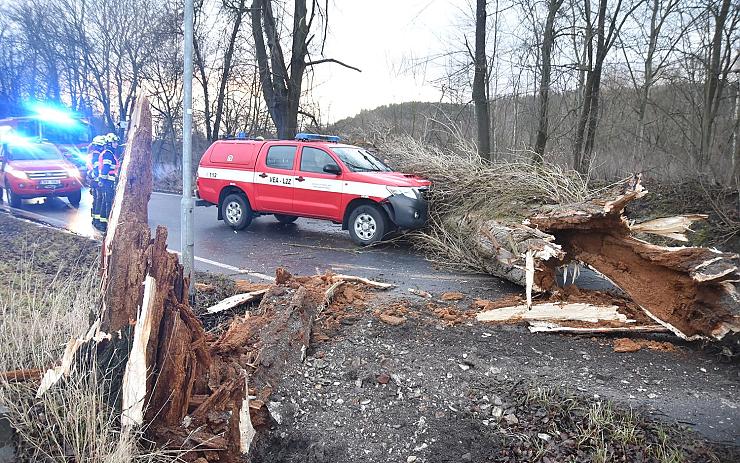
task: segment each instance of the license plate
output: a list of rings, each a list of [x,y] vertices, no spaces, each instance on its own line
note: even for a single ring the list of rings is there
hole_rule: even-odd
[[[58,180],[43,179],[41,180],[40,181],[40,185],[50,185],[48,186],[60,185],[62,181]]]

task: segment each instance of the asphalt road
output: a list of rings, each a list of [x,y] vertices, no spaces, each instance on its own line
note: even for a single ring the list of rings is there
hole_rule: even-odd
[[[474,297],[493,298],[519,291],[517,287],[497,278],[446,271],[437,268],[403,242],[383,244],[372,248],[359,248],[351,242],[348,233],[330,222],[302,218],[292,224],[281,224],[272,216],[259,217],[244,231],[236,232],[216,219],[216,207],[197,207],[195,211],[195,243],[196,269],[227,274],[254,281],[271,279],[277,267],[281,266],[298,275],[314,274],[328,270],[391,282],[397,285],[395,292],[408,294],[408,288],[420,289],[436,294],[446,291],[461,291]],[[91,196],[85,190],[79,210],[75,209],[62,199],[24,201],[22,212],[15,212],[85,236],[99,237],[98,232],[90,224]],[[166,226],[169,232],[169,249],[180,252],[180,196],[163,193],[153,193],[149,206],[149,219],[152,229],[159,225]]]

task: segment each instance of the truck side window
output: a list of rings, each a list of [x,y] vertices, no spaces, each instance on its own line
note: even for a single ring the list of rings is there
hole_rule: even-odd
[[[332,157],[322,150],[311,147],[303,147],[301,156],[300,167],[300,171],[314,173],[324,173],[324,167],[328,164],[336,165],[336,163]]]
[[[285,170],[293,170],[295,156],[297,150],[297,146],[271,146],[268,151],[265,163],[267,167]]]

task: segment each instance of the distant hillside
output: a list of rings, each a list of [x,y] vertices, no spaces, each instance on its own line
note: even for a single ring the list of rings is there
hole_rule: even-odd
[[[472,128],[473,116],[472,106],[456,104],[432,102],[418,102],[414,101],[381,106],[368,110],[363,110],[357,115],[338,121],[327,128],[329,132],[338,134],[353,140],[359,138],[371,141],[381,135],[407,135],[417,138],[439,142],[446,142],[453,126],[464,127],[464,136],[471,137],[475,134],[468,129]]]

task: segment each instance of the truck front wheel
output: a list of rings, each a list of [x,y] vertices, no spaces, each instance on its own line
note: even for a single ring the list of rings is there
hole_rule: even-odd
[[[79,207],[81,200],[81,190],[78,190],[78,191],[68,194],[67,197],[68,202],[75,208],[79,208]]]
[[[230,194],[221,202],[221,211],[224,222],[235,230],[241,230],[247,227],[252,222],[252,211],[245,196],[241,194]]]
[[[21,208],[22,204],[22,199],[19,195],[15,194],[10,186],[11,185],[6,185],[6,189],[8,198],[9,205],[14,208]]]
[[[382,240],[388,230],[388,220],[385,213],[379,207],[372,205],[367,204],[359,206],[352,211],[349,218],[349,231],[351,239],[357,244],[363,246],[370,245]]]

